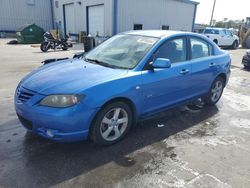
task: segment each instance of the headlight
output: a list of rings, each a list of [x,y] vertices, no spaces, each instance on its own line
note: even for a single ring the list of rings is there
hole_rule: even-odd
[[[80,102],[86,96],[82,95],[52,95],[45,97],[40,103],[40,105],[59,108],[64,108],[72,106]]]

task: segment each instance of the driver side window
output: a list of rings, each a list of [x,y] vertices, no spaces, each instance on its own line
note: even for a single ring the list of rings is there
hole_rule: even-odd
[[[179,39],[170,40],[164,43],[158,50],[154,59],[160,58],[169,59],[172,63],[176,63],[186,61],[187,59],[186,41],[185,38],[177,38]]]
[[[226,30],[226,32],[227,36],[231,36],[229,37],[233,36],[231,32],[228,30]]]
[[[222,37],[226,36],[226,31],[225,30],[221,30],[220,33],[220,34]]]

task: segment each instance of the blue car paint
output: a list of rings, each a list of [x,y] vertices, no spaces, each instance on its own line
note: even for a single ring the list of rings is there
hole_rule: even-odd
[[[142,76],[143,84],[143,96],[145,103],[144,113],[150,113],[167,106],[170,106],[186,99],[186,97],[192,95],[192,85],[191,78],[190,74],[180,76],[181,69],[187,69],[191,70],[190,64],[188,64],[184,63],[177,63],[172,65],[171,69],[160,69],[152,71],[144,70]],[[169,84],[163,84],[167,82]]]
[[[61,62],[44,66],[33,72],[27,77],[22,81],[22,85],[29,89],[40,93],[45,95],[56,94],[72,94],[78,93],[94,85],[101,83],[110,79],[116,79],[124,76],[127,72],[127,70],[112,69],[99,66],[99,65],[92,64],[78,60],[71,59],[71,60]]]
[[[32,122],[33,126],[31,131],[46,138],[66,142],[88,139],[89,129],[94,118],[103,105],[109,101],[117,98],[121,98],[129,100],[135,108],[135,113],[136,119],[145,118],[161,111],[178,105],[187,102],[204,95],[208,92],[213,81],[218,75],[222,74],[226,76],[227,82],[230,74],[230,65],[231,59],[227,52],[223,51],[205,37],[200,35],[191,33],[159,31],[141,31],[139,32],[127,32],[126,35],[138,35],[149,36],[159,38],[159,41],[153,46],[136,67],[132,70],[113,69],[93,64],[88,63],[82,60],[74,59],[66,60],[46,65],[39,68],[28,75],[21,81],[18,87],[22,87],[31,90],[37,94],[25,103],[19,103],[15,95],[15,107],[18,115]],[[186,61],[181,63],[173,64],[171,68],[167,69],[143,70],[153,53],[166,41],[179,36],[194,36],[199,37],[208,42],[213,46],[214,50],[212,57]],[[40,106],[39,103],[43,98],[52,94],[83,94],[86,96],[83,101],[74,106],[67,108],[55,108]],[[184,69],[188,69],[190,73],[181,75],[180,72]],[[215,66],[208,68],[211,61]],[[51,137],[48,131],[53,132],[54,136]]]

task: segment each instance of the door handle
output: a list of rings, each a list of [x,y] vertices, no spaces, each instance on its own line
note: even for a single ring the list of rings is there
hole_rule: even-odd
[[[180,74],[185,75],[189,73],[190,71],[187,69],[182,69],[180,73]]]
[[[210,63],[209,66],[211,68],[217,65],[214,63]]]

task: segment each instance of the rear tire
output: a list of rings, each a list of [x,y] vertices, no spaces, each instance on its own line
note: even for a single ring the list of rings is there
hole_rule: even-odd
[[[231,47],[233,49],[237,49],[238,47],[238,41],[234,41]]]
[[[205,105],[210,106],[212,106],[216,104],[220,99],[223,93],[223,92],[225,85],[225,80],[221,77],[217,77],[214,81],[207,96],[205,96],[204,101]]]
[[[97,144],[106,146],[114,144],[120,141],[128,132],[132,125],[133,121],[133,114],[131,109],[126,103],[122,102],[114,102],[102,108],[95,118],[92,125],[90,132],[90,138]]]
[[[42,42],[40,46],[41,51],[43,52],[47,52],[48,50],[48,42]]]

